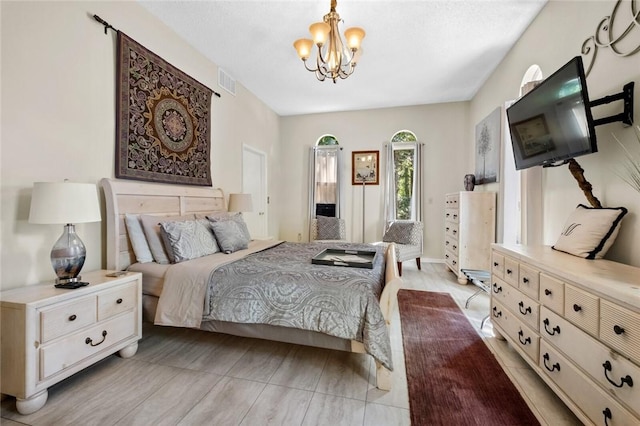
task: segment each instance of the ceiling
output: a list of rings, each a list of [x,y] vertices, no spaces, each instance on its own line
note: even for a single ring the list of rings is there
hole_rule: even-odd
[[[142,5],[281,116],[427,104],[470,100],[543,7],[547,0],[452,0],[445,1],[369,0],[338,0],[337,11],[343,20],[340,31],[352,26],[363,27],[367,33],[363,41],[362,56],[353,75],[334,84],[331,80],[317,81],[313,73],[306,71],[292,44],[297,38],[309,38],[308,27],[329,12],[330,0],[262,1],[246,1],[138,0]],[[231,96],[223,91],[222,96]]]

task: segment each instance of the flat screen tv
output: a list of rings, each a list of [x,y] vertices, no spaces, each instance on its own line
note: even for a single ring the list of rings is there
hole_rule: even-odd
[[[595,129],[588,95],[582,59],[578,55],[513,104],[506,110],[512,142],[516,169],[520,170],[536,166],[550,166],[575,157],[597,152]]]

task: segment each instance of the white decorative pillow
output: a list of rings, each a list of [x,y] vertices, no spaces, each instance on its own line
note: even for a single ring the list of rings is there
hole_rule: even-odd
[[[221,251],[227,254],[232,253],[239,250],[248,248],[248,242],[250,241],[246,236],[236,221],[232,220],[227,220],[225,221],[211,221],[210,225]]]
[[[139,215],[125,214],[125,223],[127,228],[128,234],[137,262],[142,263],[150,263],[154,260],[140,222]]]
[[[140,219],[147,241],[155,262],[161,264],[169,264],[170,261],[162,239],[159,223],[163,221],[177,221],[194,220],[194,214],[182,216],[166,216],[140,215]]]
[[[197,258],[218,252],[219,249],[213,234],[208,225],[208,220],[200,220],[191,221],[179,221],[161,222],[160,225],[165,239],[171,248],[173,260],[176,263]]]
[[[619,230],[621,220],[627,212],[625,207],[611,208],[592,208],[579,204],[574,212],[570,215],[563,228],[562,232],[553,249],[588,259],[600,259],[605,255],[614,242]]]
[[[344,220],[334,217],[330,217],[318,215],[316,218],[317,220],[317,240],[338,240],[342,239],[346,232],[344,228]]]

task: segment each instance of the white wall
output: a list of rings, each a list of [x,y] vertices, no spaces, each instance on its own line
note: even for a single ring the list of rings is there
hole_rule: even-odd
[[[469,128],[471,132],[475,124],[503,102],[517,97],[521,79],[529,66],[535,63],[541,67],[544,75],[548,76],[573,57],[580,54],[583,41],[594,34],[598,23],[613,10],[616,1],[550,1],[471,102]],[[621,122],[596,127],[599,153],[581,157],[577,159],[585,171],[585,177],[593,186],[593,191],[605,207],[626,206],[630,211],[623,221],[621,232],[606,258],[640,267],[640,224],[638,217],[640,210],[640,195],[625,184],[616,174],[624,158],[612,135],[616,135],[628,145],[638,147],[631,128],[623,128]],[[543,199],[542,236],[544,244],[553,244],[559,235],[566,219],[579,203],[589,204],[566,166],[555,168],[543,169],[542,187]],[[621,91],[623,85],[630,81],[635,81],[635,113],[636,125],[640,120],[640,53],[627,57],[616,56],[607,48],[600,48],[594,66],[587,80],[589,94],[592,100]],[[630,1],[623,1],[611,34],[617,37],[630,21]],[[593,109],[594,117],[598,118],[617,113],[622,111],[621,102]],[[620,47],[624,52],[640,44],[640,31],[636,28]],[[473,146],[468,146],[468,159],[473,162]]]
[[[269,179],[272,204],[280,202],[279,173],[274,161],[279,155],[279,117],[238,83],[236,98],[217,87],[217,66],[206,59],[135,2],[15,2],[1,1],[1,79],[1,195],[1,289],[8,289],[55,278],[49,259],[50,248],[62,232],[62,225],[29,225],[28,220],[32,184],[36,181],[60,181],[67,178],[72,181],[97,183],[101,177],[114,177],[115,129],[115,34],[105,35],[102,26],[91,18],[96,14],[166,60],[212,89],[222,92],[222,98],[212,97],[212,178],[214,186],[223,188],[226,193],[241,191],[242,142],[268,153]],[[77,231],[87,247],[85,270],[99,269],[105,262],[103,224],[78,224]],[[278,235],[278,217],[273,211],[270,216],[269,233]]]
[[[463,178],[466,173],[473,173],[473,168],[465,159],[469,135],[465,125],[468,121],[468,102],[409,107],[295,116],[281,118],[283,183],[286,187],[287,197],[282,200],[280,238],[295,241],[300,233],[304,241],[307,237],[308,195],[308,153],[319,137],[327,133],[335,135],[344,150],[345,202],[343,212],[347,225],[347,236],[351,241],[362,242],[362,186],[351,186],[351,157],[353,151],[379,150],[381,155],[381,178],[385,171],[382,161],[384,145],[397,131],[406,129],[413,131],[421,142],[425,143],[424,154],[424,195],[425,199],[424,220],[425,224],[424,255],[428,258],[442,259],[444,254],[444,197],[446,193],[463,190]],[[366,213],[365,222],[365,242],[381,241],[383,222],[383,187],[381,179],[381,184],[367,186],[365,192]]]

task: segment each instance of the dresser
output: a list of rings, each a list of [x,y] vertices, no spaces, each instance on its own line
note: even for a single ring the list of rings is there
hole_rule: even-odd
[[[546,246],[510,246],[494,244],[492,248],[491,289],[491,317],[495,333],[508,341],[531,367],[585,424],[606,425],[640,425],[640,269],[606,260],[588,260],[552,250]]]
[[[129,273],[116,277],[107,277],[108,271],[101,270],[83,274],[83,280],[91,284],[74,290],[58,289],[51,283],[22,287],[0,293],[1,325],[1,393],[16,397],[17,410],[22,414],[29,414],[38,410],[46,403],[49,387],[104,358],[116,352],[126,358],[134,355],[141,335],[141,273]]]
[[[459,283],[467,285],[467,277],[461,272],[463,268],[490,271],[491,245],[495,240],[495,224],[496,196],[495,192],[480,192],[465,191],[446,194],[445,201],[445,262],[448,267],[458,278]]]

